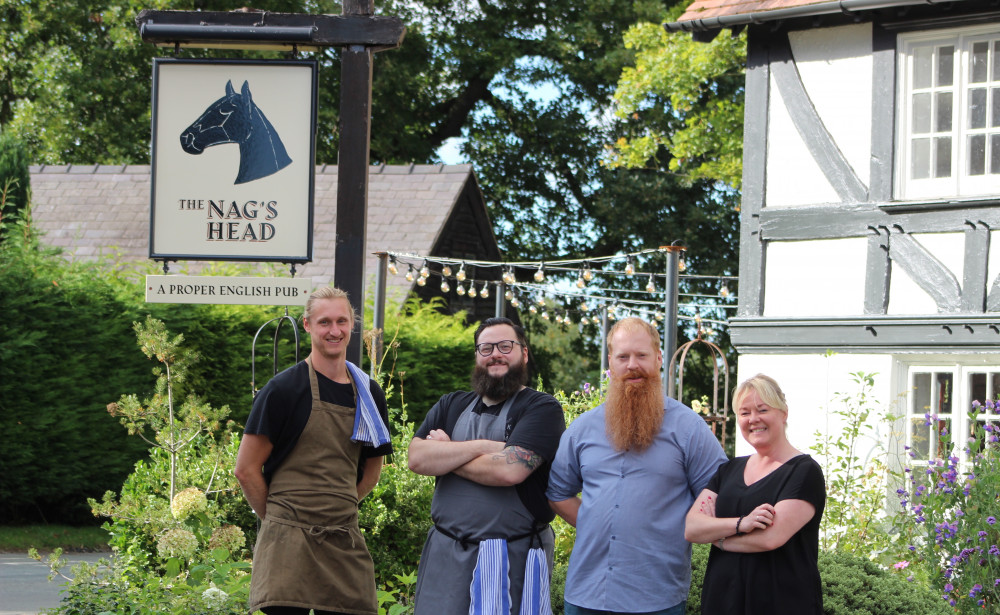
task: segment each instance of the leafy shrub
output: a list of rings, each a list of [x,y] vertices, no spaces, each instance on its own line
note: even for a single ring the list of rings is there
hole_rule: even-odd
[[[825,615],[853,615],[859,613],[874,615],[946,615],[952,612],[933,590],[925,585],[907,581],[882,568],[870,560],[843,552],[820,552],[819,565],[822,579]]]
[[[21,141],[7,132],[0,132],[0,241],[17,226],[17,222],[26,222],[26,214],[30,191],[30,180],[29,161],[26,147]]]
[[[996,518],[1000,513],[997,496],[1000,491],[1000,402],[987,401],[985,406],[976,400],[968,412],[968,422],[972,427],[972,434],[954,443],[948,430],[940,429],[941,457],[928,464],[904,468],[908,478],[906,487],[899,490],[901,509],[898,520],[903,534],[909,541],[908,549],[897,554],[900,570],[924,577],[958,613],[996,612],[1000,607],[1000,527]],[[927,414],[925,426],[938,425],[938,417]],[[962,446],[969,463],[961,463],[958,446]],[[910,450],[911,459],[917,456]]]

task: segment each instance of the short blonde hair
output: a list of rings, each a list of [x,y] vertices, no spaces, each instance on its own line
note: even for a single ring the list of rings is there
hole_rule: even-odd
[[[360,323],[360,317],[350,301],[347,292],[335,287],[328,286],[318,288],[312,292],[307,300],[302,317],[304,321],[308,321],[311,317],[314,304],[316,300],[341,299],[347,302],[355,324]]]
[[[627,332],[644,331],[649,335],[652,346],[656,351],[660,351],[660,338],[658,330],[650,323],[639,318],[633,317],[628,317],[618,321],[612,326],[607,335],[607,341],[609,353],[613,352],[612,341],[616,333],[620,331]]]
[[[753,392],[756,392],[760,400],[769,407],[783,411],[787,416],[788,408],[785,396],[777,382],[772,378],[764,374],[758,374],[739,384],[734,393],[732,403],[734,410],[738,410],[743,400]]]

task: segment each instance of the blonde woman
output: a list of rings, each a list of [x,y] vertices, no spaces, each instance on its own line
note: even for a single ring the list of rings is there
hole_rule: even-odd
[[[733,459],[722,466],[693,504],[686,517],[685,538],[691,542],[712,544],[703,587],[702,614],[755,615],[823,615],[821,582],[817,564],[819,527],[825,503],[825,483],[821,468],[812,458],[796,449],[785,436],[788,410],[784,395],[776,381],[760,373],[740,384],[734,395],[733,402],[741,434],[755,450],[754,454]]]

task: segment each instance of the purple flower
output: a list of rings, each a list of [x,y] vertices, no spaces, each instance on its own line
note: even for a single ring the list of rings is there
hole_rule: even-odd
[[[974,597],[979,593],[980,593],[983,589],[981,584],[975,584],[969,593],[969,597]]]
[[[999,547],[995,544],[991,546],[989,550],[989,554],[998,557],[1000,557],[1000,547]]]
[[[953,591],[954,588],[952,584],[950,583],[946,583],[944,587],[944,588],[946,592],[950,592]]]
[[[993,516],[988,516],[986,520],[986,522],[990,525],[994,525],[996,522],[996,518]]]

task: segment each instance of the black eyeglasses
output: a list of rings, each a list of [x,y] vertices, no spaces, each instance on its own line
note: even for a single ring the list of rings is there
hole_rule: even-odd
[[[508,354],[512,351],[515,344],[524,345],[520,343],[512,340],[507,340],[494,343],[482,343],[476,346],[476,349],[481,356],[490,356],[493,352],[494,348],[498,349],[503,354]]]

